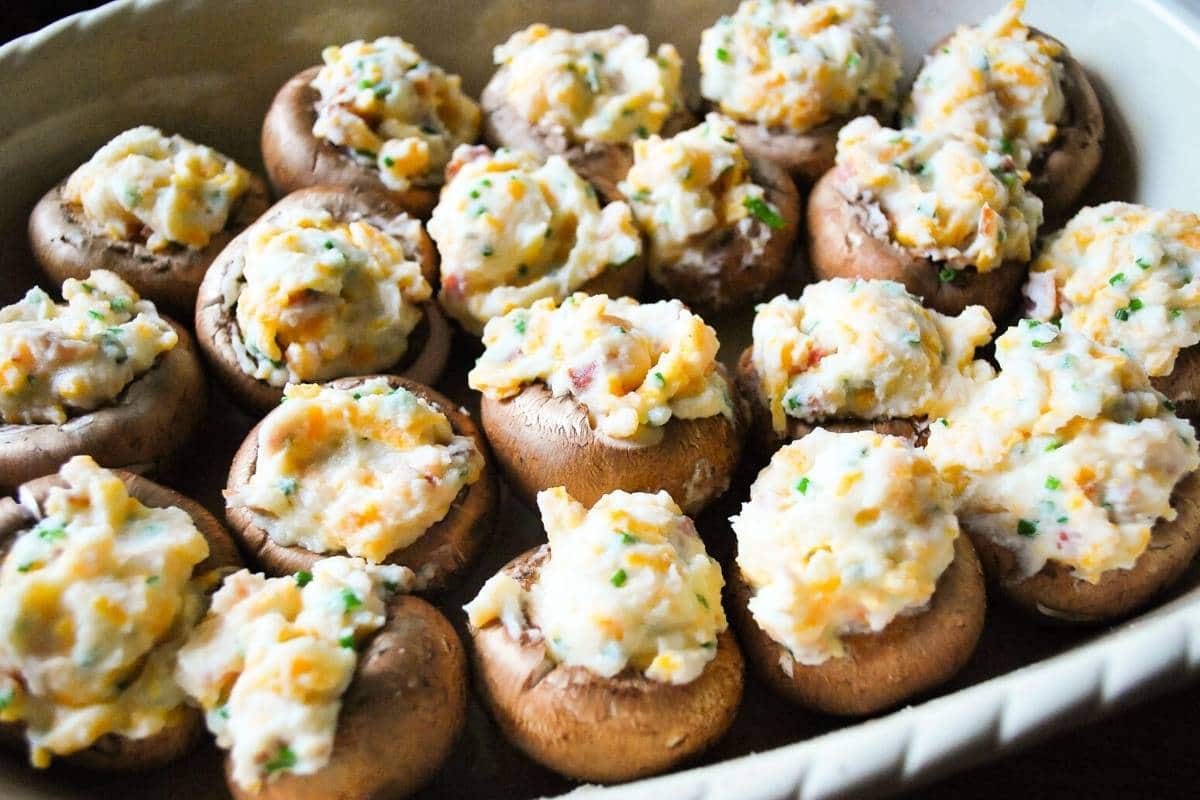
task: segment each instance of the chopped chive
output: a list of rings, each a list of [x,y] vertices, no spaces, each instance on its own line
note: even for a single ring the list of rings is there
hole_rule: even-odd
[[[296,479],[292,478],[282,478],[277,483],[277,488],[287,497],[291,497],[297,489],[298,483]]]
[[[268,773],[276,772],[293,768],[297,762],[297,758],[294,752],[288,746],[282,746],[273,758],[265,763],[263,768]]]
[[[160,576],[156,575],[150,575],[145,580],[145,584],[149,586],[156,585],[160,580]]]
[[[104,315],[100,312],[92,310],[87,311],[87,315],[93,319],[100,320],[104,320]]]
[[[810,485],[810,480],[807,476],[801,478],[797,483],[795,487],[802,495],[806,495],[807,492]]]
[[[1063,440],[1055,439],[1046,445],[1044,452],[1050,452],[1061,448],[1064,444]]]
[[[312,581],[313,577],[310,571],[303,570],[295,573],[294,578],[297,585],[302,588]]]
[[[731,60],[730,54],[726,49],[718,47],[715,52],[715,55],[718,60],[725,63],[729,63]]]
[[[112,311],[118,313],[123,313],[128,311],[130,306],[129,300],[124,297],[116,297],[111,300],[109,304]]]
[[[484,257],[491,257],[494,253],[494,248],[490,245],[484,245],[481,250],[481,255]]]
[[[1183,313],[1182,309],[1175,308],[1171,310],[1170,315],[1172,319],[1181,317]]]
[[[661,372],[655,371],[653,374],[654,379],[659,387],[665,386],[666,382],[665,378]]]
[[[344,648],[351,649],[355,648],[355,639],[352,633],[342,636],[339,640],[339,645]]]
[[[362,601],[354,591],[349,588],[343,588],[340,593],[344,608],[347,612],[353,610],[362,606]]]
[[[638,542],[639,540],[629,532],[620,532],[619,535],[623,544],[628,545],[632,545]]]
[[[697,593],[696,598],[702,607],[706,609],[710,608],[709,602],[707,600],[702,594]]]
[[[610,583],[615,587],[620,588],[626,583],[628,575],[624,569],[619,569],[610,576]]]
[[[47,525],[47,520],[37,526],[37,534],[39,538],[45,541],[53,541],[62,539],[66,537],[66,533],[64,527],[60,524],[51,522]]]
[[[1125,280],[1125,275],[1123,272],[1119,272],[1110,277],[1108,281],[1109,285],[1114,286],[1121,282]]]
[[[1045,488],[1051,490],[1058,490],[1061,486],[1061,481],[1053,476],[1047,476],[1045,483]]]
[[[957,271],[949,267],[945,267],[940,270],[938,274],[939,278],[942,283],[953,283],[957,276]]]
[[[1004,154],[1013,154],[1013,143],[1008,137],[1002,137],[1000,141],[1000,152]]]
[[[857,52],[853,52],[847,57],[846,65],[851,69],[855,69],[861,64],[861,56]]]
[[[1148,270],[1152,266],[1150,262],[1146,259],[1142,257],[1139,257],[1134,260],[1136,265],[1143,270]]]
[[[778,214],[776,210],[763,200],[757,197],[746,197],[743,203],[744,207],[757,219],[773,229],[779,229],[784,227],[785,223],[784,219]]]
[[[393,158],[389,156],[385,156],[382,160],[384,166],[389,168],[394,166],[395,162]]]
[[[1031,538],[1037,536],[1037,529],[1036,522],[1031,520],[1022,519],[1018,521],[1017,532],[1021,537]]]
[[[514,327],[517,333],[523,335],[526,333],[527,323],[525,319],[517,319],[514,324]]]

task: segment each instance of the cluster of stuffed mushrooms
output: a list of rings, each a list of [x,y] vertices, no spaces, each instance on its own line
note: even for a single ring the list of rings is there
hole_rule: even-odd
[[[46,194],[29,219],[31,248],[62,300],[37,287],[0,313],[0,485],[15,495],[0,502],[0,738],[46,768],[55,758],[96,769],[140,769],[179,758],[208,730],[226,754],[226,781],[236,798],[405,797],[452,757],[466,715],[469,649],[478,693],[504,737],[536,761],[578,781],[624,781],[667,770],[700,754],[729,730],[741,701],[746,661],[771,690],[813,712],[871,715],[945,684],[969,661],[984,628],[987,584],[1036,618],[1075,623],[1112,619],[1141,608],[1177,579],[1198,550],[1195,362],[1200,336],[1200,217],[1119,202],[1083,209],[1047,238],[1043,221],[1068,219],[1100,159],[1104,125],[1095,93],[1062,42],[1021,23],[1022,0],[939,41],[905,93],[897,34],[872,0],[745,1],[701,36],[701,106],[685,103],[680,53],[621,27],[581,33],[532,24],[495,49],[496,71],[476,104],[459,80],[397,36],[330,47],[280,89],[261,128],[265,180],[212,148],[144,125],[119,134]],[[206,416],[207,376],[255,422],[229,466],[223,521],[146,474],[174,483]],[[518,555],[496,538],[501,479],[516,498],[538,512],[546,543]],[[708,316],[753,308],[752,343],[728,369]],[[446,371],[475,358],[466,376],[479,417],[435,389]],[[745,501],[727,525],[692,521],[729,494]],[[472,569],[487,548],[513,558],[492,577]],[[732,531],[737,555],[722,565],[704,543]],[[462,610],[445,608],[446,590],[465,583],[475,596]],[[734,480],[742,462],[762,468],[750,486]],[[1026,314],[993,339],[1022,296]],[[468,649],[444,613],[466,622]]]

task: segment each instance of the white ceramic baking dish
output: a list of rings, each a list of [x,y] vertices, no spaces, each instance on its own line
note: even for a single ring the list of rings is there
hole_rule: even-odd
[[[537,20],[579,29],[624,23],[658,41],[670,41],[693,63],[700,30],[734,4],[712,0],[436,0],[321,2],[317,0],[128,0],[73,17],[0,48],[0,230],[0,302],[10,302],[36,280],[24,236],[25,217],[36,198],[118,130],[147,122],[213,145],[249,164],[257,164],[259,123],[275,90],[290,74],[318,61],[322,45],[398,32],[478,91],[491,72],[490,49],[517,28]],[[1039,629],[1000,608],[992,608],[979,655],[942,695],[859,725],[804,715],[751,684],[739,723],[703,766],[620,787],[576,789],[624,798],[733,798],[824,797],[900,790],[1110,712],[1123,704],[1188,679],[1200,669],[1200,568],[1195,567],[1160,606],[1124,624],[1087,633]],[[1089,71],[1106,106],[1109,134],[1105,161],[1090,200],[1119,198],[1197,211],[1200,162],[1194,152],[1200,109],[1200,8],[1173,0],[1031,0],[1027,20],[1064,40]],[[170,770],[132,778],[91,776],[60,769],[35,774],[16,757],[0,757],[0,798],[223,797],[218,755],[209,749]],[[424,796],[527,796],[572,788],[509,750],[476,705],[458,753]],[[902,35],[911,70],[929,44],[961,22],[979,19],[1003,0],[883,0]],[[228,455],[248,421],[218,402],[191,489],[215,509]],[[507,502],[508,533],[460,593],[444,603],[450,613],[492,570],[539,535],[528,513]],[[745,319],[720,322],[725,357],[738,353],[748,327]]]

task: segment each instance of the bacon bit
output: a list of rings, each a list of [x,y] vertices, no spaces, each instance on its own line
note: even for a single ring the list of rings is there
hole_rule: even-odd
[[[443,292],[450,296],[457,298],[461,298],[464,293],[464,281],[460,275],[452,273],[451,274],[443,275],[441,283]]]
[[[478,145],[463,149],[460,148],[459,155],[455,158],[446,166],[445,177],[447,183],[456,176],[463,166],[474,161],[488,158],[492,155],[492,151],[486,145]]]
[[[815,348],[807,352],[804,362],[801,365],[801,372],[806,371],[815,367],[826,357],[833,354],[836,350],[826,350]]]
[[[593,380],[596,367],[596,363],[591,363],[582,369],[577,371],[573,368],[568,368],[568,374],[574,387],[577,392],[584,392]]]

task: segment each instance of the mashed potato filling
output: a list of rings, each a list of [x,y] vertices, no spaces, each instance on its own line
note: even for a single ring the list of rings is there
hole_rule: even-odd
[[[190,697],[204,709],[208,726],[220,747],[230,751],[232,781],[246,791],[257,792],[267,780],[282,774],[311,775],[328,763],[333,747],[342,697],[352,681],[358,661],[357,647],[385,624],[387,597],[411,586],[412,572],[397,565],[374,566],[356,558],[334,557],[317,561],[311,569],[288,577],[268,578],[244,569],[229,576],[213,597],[211,608],[179,653],[175,677]]]
[[[349,151],[356,160],[376,168],[384,185],[395,191],[405,191],[414,184],[440,186],[443,170],[456,146],[473,141],[478,135],[481,115],[477,104],[462,92],[460,76],[448,74],[422,57],[414,47],[399,37],[390,36],[369,42],[357,40],[344,45],[326,47],[322,53],[324,64],[311,84],[319,93],[313,134]]]
[[[448,171],[451,177],[427,227],[441,255],[442,285],[439,299],[447,311],[472,331],[480,331],[487,321],[542,298],[561,300],[606,271],[620,269],[640,255],[642,246],[629,206],[616,201],[601,208],[594,189],[560,157],[552,156],[542,164],[530,153],[502,148],[494,153],[483,147],[460,147]]]
[[[66,755],[89,747],[107,733],[141,740],[183,721],[185,696],[172,677],[176,653],[203,610],[202,577],[192,578],[193,569],[209,555],[208,544],[186,512],[176,507],[150,508],[131,497],[121,479],[86,456],[76,456],[59,470],[62,486],[53,487],[42,504],[40,522],[17,536],[0,567],[0,721],[24,724],[34,766],[48,767],[52,755]],[[32,509],[33,498],[22,496],[22,503]]]
[[[718,563],[708,555],[693,525],[665,491],[655,494],[614,491],[602,497],[589,510],[569,496],[562,486],[539,492],[538,503],[551,550],[533,585],[527,591],[511,576],[502,572],[487,581],[477,597],[465,607],[471,625],[478,628],[498,619],[515,639],[528,626],[539,629],[549,655],[558,663],[582,667],[608,679],[629,668],[662,683],[685,684],[697,679],[716,654],[718,635],[728,627],[720,599],[724,583]]]
[[[928,56],[916,80],[904,114],[919,131],[979,135],[1002,153],[1012,155],[1019,166],[1024,167],[1054,139],[1067,110],[1063,87],[1062,46],[1044,37],[1036,36],[1019,20],[1025,5],[1024,0],[1013,0],[977,27],[961,27],[949,40]]]
[[[947,264],[941,275],[944,282],[953,281],[957,270],[972,266],[982,274],[1009,260],[1028,261],[1042,216],[1042,201],[1024,189],[1030,175],[1009,156],[993,149],[983,137],[884,128],[872,117],[860,117],[844,127],[838,135],[837,164],[850,189],[858,194],[850,199],[866,201],[870,212],[865,225],[918,255]]]
[[[993,373],[986,362],[973,360],[974,350],[988,343],[994,327],[989,313],[982,306],[969,306],[956,318],[925,308],[897,282],[837,278],[808,285],[798,301],[780,295],[760,307],[754,320],[752,359],[777,433],[785,432],[788,416],[811,422],[848,417],[865,420],[938,416]]]
[[[889,20],[871,0],[824,0],[799,4],[789,0],[743,0],[733,15],[723,17],[702,33],[699,55],[702,95],[736,120],[803,133],[837,117],[866,112],[875,104],[889,110],[895,108],[897,84],[901,74],[901,46]]]
[[[1110,203],[1081,210],[1066,227],[1048,240],[1034,264],[1025,292],[1037,317],[1047,320],[1061,315],[1063,324],[1102,344],[1119,348],[1136,359],[1152,377],[1171,374],[1180,350],[1200,343],[1200,215],[1174,210],[1162,211],[1127,203]]]
[[[494,63],[508,68],[507,99],[520,116],[532,125],[560,127],[572,140],[623,143],[659,132],[670,115],[682,107],[681,81],[682,61],[674,47],[664,43],[651,55],[648,39],[621,26],[579,34],[538,23],[518,32],[494,50]]]
[[[717,369],[716,355],[719,345],[715,331],[677,300],[643,304],[628,298],[612,299],[604,295],[575,294],[558,306],[548,299],[489,322],[482,338],[486,349],[468,377],[470,387],[497,399],[514,396],[530,383],[543,382],[555,396],[570,395],[587,409],[597,431],[610,437],[624,439],[650,434],[673,418],[694,419],[722,414],[732,419],[734,413],[726,379]]]
[[[842,636],[880,631],[899,616],[926,610],[941,576],[952,561],[959,529],[950,486],[942,481],[925,455],[901,438],[869,432],[837,433],[820,429],[780,449],[752,485],[750,500],[731,521],[738,541],[737,563],[754,593],[748,607],[759,626],[801,665],[816,665],[845,654]]]
[[[1176,518],[1170,502],[1174,487],[1183,476],[1200,466],[1192,425],[1172,414],[1170,403],[1151,389],[1142,368],[1118,350],[1095,344],[1079,334],[1029,319],[1004,333],[995,344],[1000,373],[931,430],[927,450],[932,461],[962,492],[961,516],[965,525],[1014,552],[1023,575],[1033,575],[1051,560],[1070,568],[1075,577],[1095,584],[1108,570],[1132,568],[1149,543],[1156,521]]]
[[[377,563],[418,540],[428,529],[446,516],[459,492],[479,479],[484,459],[469,436],[456,435],[446,415],[405,388],[394,388],[378,377],[350,390],[309,384],[287,386],[284,391],[285,403],[267,416],[259,428],[255,473],[247,484],[227,498],[228,505],[248,507],[275,543],[285,546],[297,545],[317,553],[346,553]]]
[[[65,304],[57,304],[40,288],[29,289],[22,301],[0,309],[0,420],[6,424],[63,424],[71,414],[90,412],[111,403],[133,382],[152,367],[160,355],[174,348],[179,338],[169,323],[159,315],[153,303],[141,299],[134,289],[112,272],[97,269],[85,280],[67,279],[62,287]]]
[[[736,140],[733,123],[721,115],[709,114],[704,123],[668,139],[656,136],[634,143],[634,164],[618,188],[630,200],[637,223],[648,234],[651,244],[651,269],[678,258],[691,240],[710,231],[735,228],[746,234],[756,218],[771,229],[783,227],[785,223],[774,206],[765,199],[764,189],[751,180],[749,162]]]
[[[250,185],[250,173],[226,156],[175,134],[169,137],[154,127],[140,126],[123,132],[106,144],[69,177],[62,191],[65,201],[81,206],[86,220],[110,238],[123,241],[144,237],[148,248],[159,252],[174,244],[200,249],[207,245],[213,235],[224,229],[233,206]]]
[[[224,294],[233,301],[240,335],[232,337],[239,364],[248,375],[274,385],[377,372],[393,365],[408,351],[409,335],[423,318],[419,305],[432,297],[432,289],[422,274],[421,265],[406,252],[405,243],[413,244],[420,234],[420,222],[402,215],[381,228],[365,220],[341,223],[327,211],[293,207],[254,226],[246,247],[242,274],[228,276],[232,284]]]

